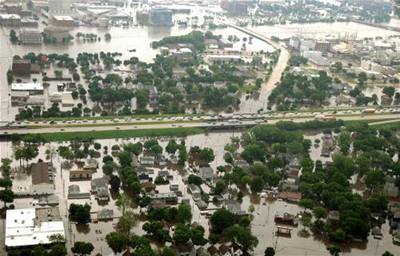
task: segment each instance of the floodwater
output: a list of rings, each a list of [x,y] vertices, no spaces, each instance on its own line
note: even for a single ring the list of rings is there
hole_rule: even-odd
[[[267,25],[251,27],[251,29],[257,32],[262,33],[267,36],[275,36],[284,39],[289,38],[293,36],[302,36],[312,38],[324,38],[327,36],[332,36],[338,38],[350,38],[354,37],[360,39],[367,37],[375,37],[379,36],[386,37],[392,35],[400,35],[400,33],[380,28],[373,27],[352,22],[340,22],[326,23],[318,22],[320,23],[304,24],[300,24],[296,23],[284,25],[277,25],[269,26]]]
[[[72,247],[75,241],[87,241],[94,244],[95,250],[92,255],[100,252],[104,255],[109,255],[111,251],[105,240],[106,234],[114,229],[117,219],[121,214],[113,198],[105,205],[98,204],[92,195],[90,199],[72,200],[67,200],[68,186],[74,184],[79,185],[81,192],[90,192],[90,181],[69,181],[67,169],[60,170],[62,159],[55,155],[53,162],[56,169],[55,192],[60,198],[60,212],[65,224],[68,249]],[[293,214],[297,214],[303,210],[299,206],[281,201],[268,201],[263,197],[247,195],[243,198],[241,209],[247,211],[250,205],[254,205],[255,209],[252,224],[252,232],[258,238],[259,243],[255,250],[254,255],[262,255],[267,246],[276,247],[277,255],[329,255],[323,242],[313,236],[305,237],[298,235],[303,226],[293,227],[291,237],[276,236],[274,218],[275,212],[287,212]],[[225,164],[223,157],[225,145],[230,142],[231,137],[237,137],[241,135],[241,131],[226,131],[226,132],[192,135],[184,139],[188,151],[191,146],[208,147],[213,148],[216,158],[211,164],[214,169],[218,166]],[[69,223],[67,216],[67,208],[72,203],[82,204],[87,203],[91,205],[92,216],[96,217],[95,213],[105,208],[114,210],[114,220],[106,222],[91,223],[83,228]],[[382,228],[384,235],[384,240],[375,240],[371,237],[368,243],[345,248],[345,255],[380,255],[387,250],[395,253],[399,248],[392,244],[387,223]],[[204,226],[208,237],[208,220],[195,204],[183,181],[183,174],[175,170],[169,169],[173,177],[170,184],[177,184],[184,198],[189,198],[193,216],[192,220]],[[103,147],[108,145],[109,151],[114,144],[122,145],[126,143],[144,142],[146,138],[133,138],[131,139],[117,139],[97,140]],[[0,158],[13,157],[13,146],[11,142],[0,142]],[[66,143],[50,143],[39,147],[39,156],[30,162],[35,162],[39,159],[46,159],[45,150],[51,148],[55,149],[62,144],[67,145]],[[320,158],[321,148],[321,142],[319,147],[312,146],[310,154],[313,160],[328,161],[332,158]],[[17,208],[32,207],[32,199],[28,198],[15,199],[14,203]],[[15,187],[29,186],[30,175],[21,175]],[[103,177],[102,164],[103,150],[100,150],[99,167],[93,178]],[[305,138],[313,142],[317,139],[321,139],[321,133],[306,133]],[[136,234],[143,234],[142,226],[144,222],[139,221],[132,231]],[[169,192],[169,184],[168,185],[159,185],[156,189],[161,192]],[[165,148],[170,138],[159,138],[160,145]],[[150,175],[154,180],[160,168],[149,168],[154,170],[154,174]],[[3,226],[0,235],[0,242],[4,241]],[[208,209],[214,209],[218,207],[209,202]],[[19,166],[18,162],[14,160],[13,167]],[[210,191],[207,186],[203,185],[204,191]],[[134,210],[139,214],[139,209]],[[1,221],[0,226],[5,225]]]

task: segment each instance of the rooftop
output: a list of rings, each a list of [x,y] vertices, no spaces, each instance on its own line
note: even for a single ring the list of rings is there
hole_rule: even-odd
[[[44,183],[48,183],[51,184],[52,182],[49,175],[49,164],[44,162],[38,162],[40,163],[35,163],[31,165],[32,184],[35,185]]]
[[[15,247],[28,246],[40,244],[50,244],[51,242],[49,238],[53,235],[65,235],[63,221],[55,221],[43,222],[35,223],[36,217],[36,210],[33,208],[27,208],[25,209],[21,209],[7,210],[6,215],[5,243],[6,247]]]
[[[43,85],[39,83],[12,83],[11,85],[11,89],[14,91],[42,91],[43,89]]]

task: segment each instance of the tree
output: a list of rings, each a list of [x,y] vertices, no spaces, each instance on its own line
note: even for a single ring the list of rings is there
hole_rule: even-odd
[[[104,36],[104,37],[106,41],[110,41],[111,39],[111,34],[110,33],[106,33]]]
[[[13,44],[14,44],[18,42],[18,38],[15,30],[11,29],[13,30],[10,30],[10,36],[9,34],[10,40]]]
[[[196,175],[190,174],[188,178],[188,183],[190,184],[194,184],[200,186],[203,182],[201,178],[200,177]]]
[[[111,190],[114,193],[118,193],[119,191],[120,186],[121,182],[120,178],[118,176],[114,175],[112,175],[110,180]]]
[[[178,163],[180,166],[184,166],[186,161],[187,161],[187,157],[188,157],[186,148],[184,145],[180,147],[179,152],[178,159]]]
[[[149,238],[162,243],[169,241],[171,241],[171,238],[169,234],[169,231],[164,229],[159,221],[151,221],[145,223],[142,228],[144,230]]]
[[[275,254],[275,249],[272,247],[267,247],[264,252],[264,256],[274,256]]]
[[[9,177],[11,169],[11,166],[12,160],[8,158],[2,158],[1,161],[2,165],[0,166],[1,172],[3,177]]]
[[[120,232],[124,234],[129,235],[131,229],[136,225],[137,221],[136,216],[133,211],[129,210],[127,211],[125,211],[123,215],[119,218],[116,229]]]
[[[7,204],[5,203],[10,203],[14,201],[15,196],[12,190],[6,189],[2,190],[0,190],[0,201],[3,201],[4,203],[5,206]]]
[[[91,253],[94,249],[94,247],[92,243],[88,242],[77,241],[76,243],[75,241],[73,248],[72,246],[71,251],[75,254],[82,255],[90,255]]]
[[[36,246],[32,249],[31,254],[33,256],[46,256],[48,255],[46,249],[43,247],[39,245],[40,246]]]
[[[261,145],[257,144],[251,144],[247,146],[246,146],[241,155],[247,162],[253,162],[254,160],[265,161],[265,151],[263,147]]]
[[[124,234],[116,232],[112,232],[106,235],[106,241],[108,245],[113,251],[115,253],[119,253],[121,252],[128,246],[129,240],[128,236]]]
[[[210,148],[205,148],[202,150],[201,151],[199,155],[199,160],[203,162],[208,163],[212,162],[215,158],[215,156],[213,150]]]
[[[191,240],[194,245],[204,245],[207,243],[207,239],[204,238],[204,235],[205,231],[203,227],[199,225],[198,226],[191,228],[190,232]]]
[[[339,145],[340,149],[343,154],[348,154],[348,152],[350,148],[351,140],[350,133],[345,131],[341,133],[339,137]]]
[[[264,181],[261,177],[257,176],[255,177],[253,177],[250,183],[250,187],[252,192],[255,193],[260,193],[264,187]]]
[[[314,206],[314,201],[312,199],[306,198],[304,198],[299,201],[299,206],[300,206],[306,209],[306,210],[308,209],[312,209]]]
[[[396,256],[388,251],[384,251],[386,252],[381,255],[384,256]]]
[[[90,211],[91,207],[87,204],[83,205],[73,204],[71,204],[69,208],[69,218],[73,221],[74,221],[80,224],[85,224],[89,222],[90,220]]]
[[[123,152],[118,153],[118,159],[121,166],[130,166],[132,161],[132,159],[129,153],[130,152],[125,151],[121,151]]]
[[[124,145],[124,150],[128,152],[132,153],[136,155],[140,155],[142,153],[143,147],[142,143],[138,142],[134,144],[132,143],[130,143],[126,145]]]
[[[192,218],[192,215],[190,206],[186,204],[180,204],[177,209],[177,218],[176,216],[177,221],[184,224],[186,223],[190,223]]]
[[[164,247],[161,253],[160,252],[160,256],[177,256],[176,252],[174,252],[176,251],[168,247]]]
[[[132,201],[126,193],[122,193],[124,194],[120,194],[117,200],[116,204],[120,209],[123,215],[127,210],[129,210],[130,209],[132,205]]]
[[[12,181],[8,178],[0,178],[0,187],[5,188],[11,188],[12,186]]]
[[[224,181],[222,180],[218,180],[215,185],[215,187],[213,191],[214,193],[218,195],[222,194],[225,190],[227,186],[226,185]]]
[[[332,256],[339,256],[339,254],[341,251],[341,249],[339,247],[335,246],[327,246],[327,249]]]
[[[250,229],[236,224],[235,226],[230,227],[227,233],[233,240],[241,246],[242,251],[247,252],[257,246],[258,242],[257,238],[251,234],[251,230]]]
[[[65,256],[67,255],[67,251],[64,244],[56,244],[52,246],[48,254],[48,256]]]
[[[225,229],[235,224],[235,218],[234,214],[227,210],[223,208],[221,209],[216,210],[210,218],[211,228],[213,233],[221,234]]]
[[[383,185],[385,181],[385,177],[384,173],[380,170],[370,170],[367,174],[365,179],[365,183],[369,190],[372,192]]]
[[[392,86],[385,86],[382,90],[383,93],[390,97],[393,97],[395,93],[395,88]]]
[[[324,218],[327,216],[327,210],[325,208],[318,206],[313,208],[313,213],[315,217],[315,218],[319,219]]]
[[[108,176],[112,176],[112,175],[114,171],[115,166],[113,162],[109,161],[105,163],[102,168],[104,174]]]
[[[183,224],[179,223],[176,226],[175,231],[173,237],[174,242],[178,244],[184,244],[188,242],[190,238],[190,231],[189,227]]]
[[[178,149],[179,149],[179,145],[177,144],[175,140],[170,140],[167,145],[166,148],[166,152],[170,154],[175,154]]]

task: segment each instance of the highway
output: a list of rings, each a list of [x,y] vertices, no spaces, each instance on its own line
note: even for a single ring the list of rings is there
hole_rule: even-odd
[[[280,121],[304,122],[318,119],[325,120],[340,119],[345,121],[358,120],[366,120],[380,122],[396,119],[400,119],[400,109],[394,111],[390,109],[380,110],[373,114],[367,114],[360,111],[354,111],[351,113],[338,112],[335,114],[327,112],[324,114],[313,112],[283,113],[225,116],[214,116],[192,117],[178,118],[180,117],[169,118],[137,119],[124,119],[104,120],[100,122],[97,120],[83,120],[72,122],[61,121],[50,123],[33,124],[7,128],[3,127],[0,131],[0,135],[13,134],[29,134],[52,133],[77,132],[92,132],[96,131],[129,130],[158,129],[167,128],[198,128],[221,129],[234,129],[254,126],[260,124],[274,124]]]

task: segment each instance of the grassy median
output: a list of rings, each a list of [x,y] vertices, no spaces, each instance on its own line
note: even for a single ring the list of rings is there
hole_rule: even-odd
[[[98,131],[76,132],[68,132],[46,133],[42,133],[33,135],[19,134],[2,135],[1,137],[4,139],[14,140],[16,141],[23,140],[30,136],[39,136],[47,142],[54,141],[63,141],[82,140],[107,139],[122,138],[145,137],[185,137],[185,136],[203,133],[206,131],[201,128],[163,128],[161,129],[150,129],[120,130]]]

